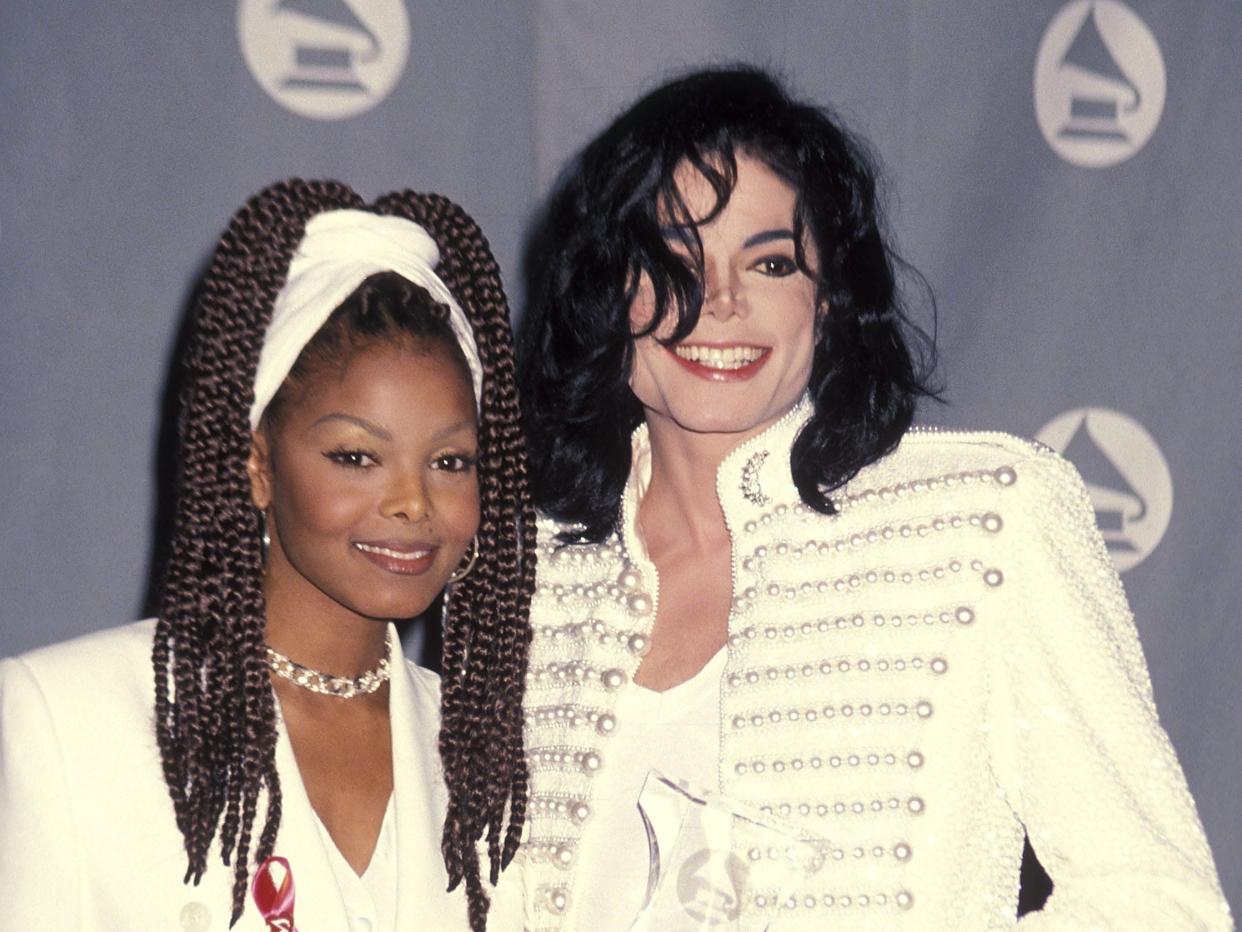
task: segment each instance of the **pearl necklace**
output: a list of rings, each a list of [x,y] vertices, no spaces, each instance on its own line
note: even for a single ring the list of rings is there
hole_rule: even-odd
[[[265,646],[267,665],[274,674],[314,693],[345,699],[372,694],[390,679],[390,665],[391,643],[386,647],[386,653],[374,669],[365,671],[356,677],[333,676],[301,665],[269,646]]]

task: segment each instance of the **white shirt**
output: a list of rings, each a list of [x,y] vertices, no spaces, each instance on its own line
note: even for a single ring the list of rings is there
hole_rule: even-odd
[[[645,901],[650,863],[647,834],[638,806],[639,794],[649,771],[655,769],[672,778],[708,788],[719,784],[720,680],[727,654],[723,647],[690,679],[661,693],[628,683],[620,695],[617,718],[626,724],[615,736],[615,764],[602,772],[594,799],[595,813],[584,829],[580,865],[582,897],[571,909],[569,928],[606,932],[621,932],[629,928]]]
[[[341,853],[327,828],[316,813],[315,822],[340,892],[349,923],[349,932],[396,932],[396,906],[397,870],[393,799],[390,795],[372,857],[363,873],[358,876]]]

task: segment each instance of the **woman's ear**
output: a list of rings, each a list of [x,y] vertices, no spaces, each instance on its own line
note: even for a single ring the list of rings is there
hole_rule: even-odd
[[[271,468],[270,443],[266,429],[261,425],[251,434],[251,445],[246,467],[250,482],[252,503],[259,511],[266,511],[271,502],[273,482]]]

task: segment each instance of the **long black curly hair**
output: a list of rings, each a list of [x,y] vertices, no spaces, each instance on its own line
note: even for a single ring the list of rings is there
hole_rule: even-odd
[[[657,332],[668,313],[676,314],[676,325],[664,343],[680,342],[695,328],[702,303],[701,245],[696,228],[723,210],[735,183],[739,154],[757,158],[796,190],[795,237],[798,264],[817,284],[817,305],[830,308],[818,330],[808,385],[815,410],[792,449],[792,475],[803,501],[821,513],[834,513],[831,495],[862,468],[893,449],[911,423],[917,397],[934,393],[927,383],[934,353],[931,341],[907,321],[897,271],[910,268],[896,256],[883,231],[873,159],[826,109],[794,99],[771,75],[749,66],[735,66],[690,73],[647,94],[617,118],[570,163],[533,234],[527,260],[530,298],[519,335],[519,370],[531,456],[532,493],[539,507],[568,526],[564,540],[600,541],[614,530],[630,465],[630,435],[644,415],[628,385],[635,337]],[[694,166],[713,186],[717,207],[705,218],[691,218],[674,178],[682,165]],[[654,287],[655,314],[639,335],[631,331],[629,309],[643,274]],[[804,233],[816,245],[820,269],[809,268],[802,247]],[[680,236],[689,260],[675,253],[666,238],[671,228]]]
[[[223,864],[233,864],[232,922],[243,913],[250,865],[273,853],[281,817],[281,786],[275,764],[276,710],[264,654],[265,611],[260,533],[245,466],[251,442],[248,414],[259,353],[274,304],[308,220],[324,211],[350,207],[406,218],[422,225],[441,249],[438,273],[464,310],[473,329],[483,370],[478,473],[481,503],[477,561],[471,573],[452,587],[444,620],[440,748],[449,799],[441,843],[451,887],[465,881],[471,929],[483,932],[488,907],[476,844],[486,839],[492,883],[516,851],[525,816],[527,784],[521,713],[529,635],[528,610],[534,583],[534,517],[527,486],[508,309],[495,260],[478,226],[460,207],[442,196],[405,191],[383,196],[370,208],[348,186],[332,181],[287,180],[258,193],[231,219],[200,286],[183,355],[179,407],[177,504],[153,647],[156,731],[166,782],[188,858],[186,882],[202,878],[217,833]],[[253,837],[261,803],[266,804],[255,845]]]

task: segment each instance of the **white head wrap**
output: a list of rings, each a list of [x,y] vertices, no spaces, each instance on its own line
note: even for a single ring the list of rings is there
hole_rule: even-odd
[[[292,258],[286,283],[277,296],[256,371],[250,418],[251,429],[256,429],[264,411],[291,370],[301,352],[335,310],[368,276],[390,270],[427,290],[432,299],[449,307],[448,321],[470,369],[476,406],[481,400],[482,368],[470,325],[460,306],[434,270],[439,260],[438,246],[422,227],[410,220],[351,209],[339,209],[318,214],[307,223],[304,236]]]

